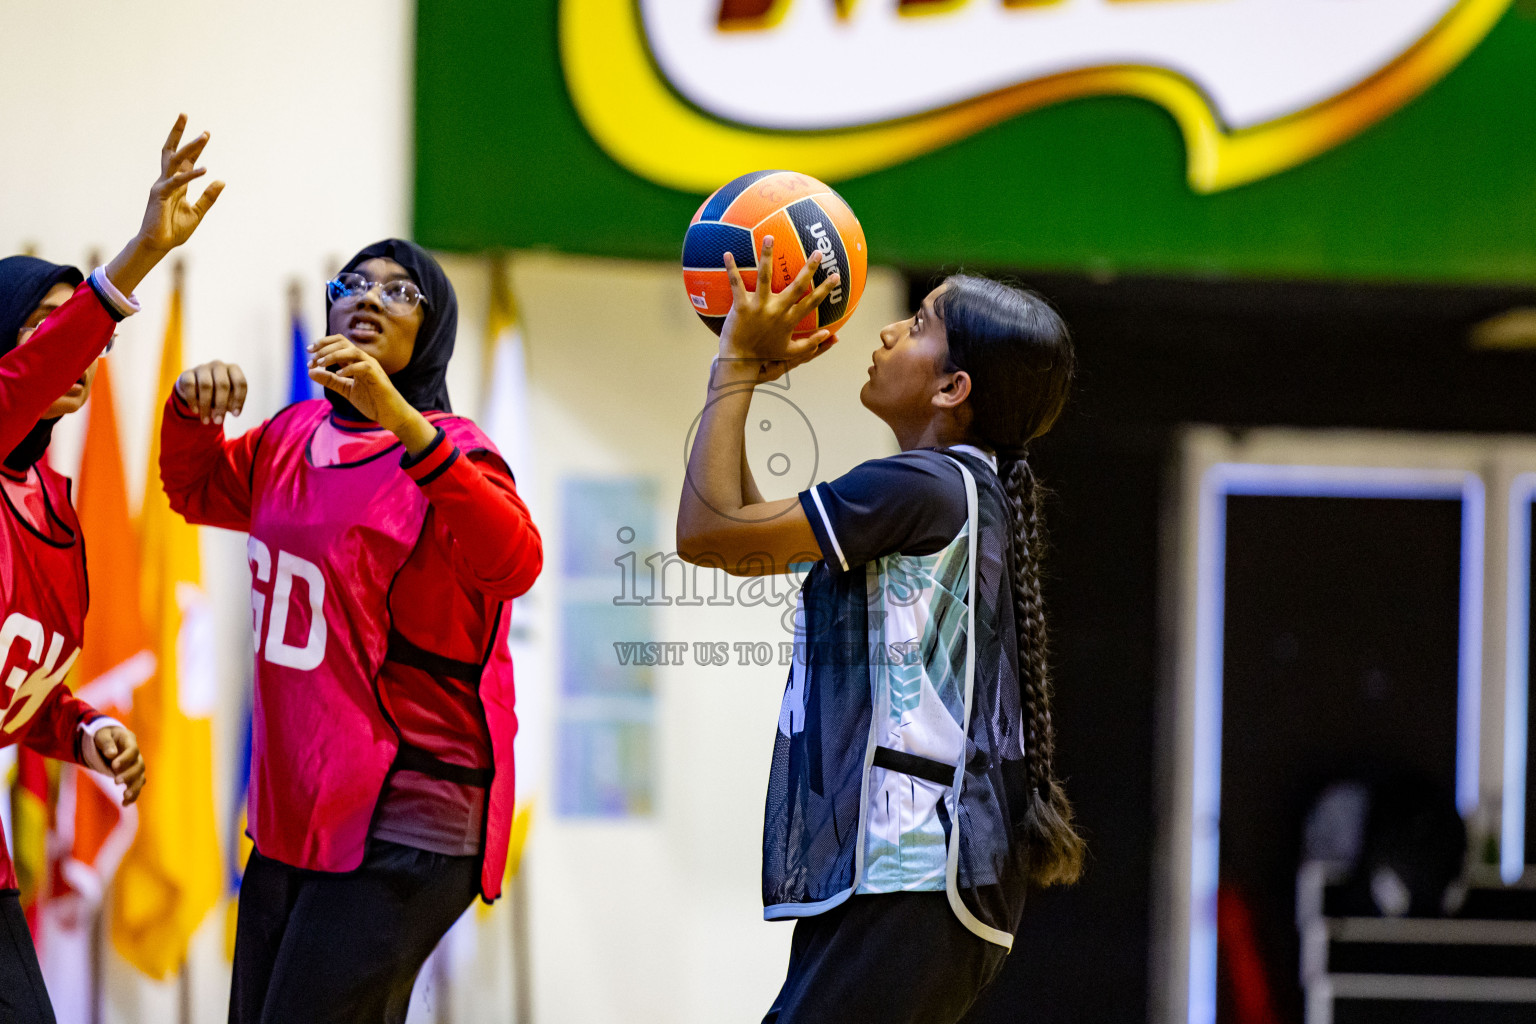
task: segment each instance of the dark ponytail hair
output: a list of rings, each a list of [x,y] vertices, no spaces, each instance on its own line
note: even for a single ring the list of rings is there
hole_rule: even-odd
[[[1046,301],[1034,293],[993,280],[966,275],[952,275],[934,306],[944,328],[948,346],[948,372],[963,371],[970,376],[970,438],[996,453],[1012,520],[1012,589],[1018,645],[1018,670],[1025,724],[1024,751],[1029,793],[1022,818],[1029,879],[1038,886],[1075,882],[1081,873],[1086,846],[1074,827],[1072,808],[1054,771],[1054,745],[1046,629],[1040,582],[1040,564],[1045,544],[1041,511],[1042,491],[1027,460],[1026,445],[1052,427],[1064,407],[1076,364],[1067,324]]]

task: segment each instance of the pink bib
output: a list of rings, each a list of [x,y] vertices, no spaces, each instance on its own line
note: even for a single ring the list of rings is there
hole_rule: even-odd
[[[318,400],[298,404],[278,414],[269,425],[256,453],[248,556],[253,578],[252,600],[256,650],[252,772],[248,813],[250,832],[262,854],[296,867],[345,872],[361,863],[373,811],[401,744],[381,707],[375,683],[391,648],[390,590],[421,536],[430,503],[399,465],[402,448],[397,444],[333,465],[324,462],[355,448],[316,434],[331,414],[328,403]],[[479,690],[492,741],[494,768],[490,778],[481,890],[488,900],[499,894],[513,804],[512,740],[514,733],[512,666],[506,647],[508,608],[501,608],[486,664],[479,667]],[[429,416],[461,450],[496,449],[472,423],[449,414]]]

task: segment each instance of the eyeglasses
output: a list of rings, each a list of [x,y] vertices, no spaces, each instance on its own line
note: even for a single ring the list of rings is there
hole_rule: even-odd
[[[388,312],[395,315],[406,315],[426,301],[417,285],[408,279],[401,278],[382,284],[371,280],[364,275],[352,272],[342,272],[327,284],[327,295],[333,303],[345,298],[357,298],[377,288],[382,302]]]
[[[18,346],[27,342],[35,331],[39,329],[40,324],[23,326],[18,332],[17,344]],[[110,338],[107,344],[100,354],[104,356],[110,352],[118,339],[119,335],[114,333]]]

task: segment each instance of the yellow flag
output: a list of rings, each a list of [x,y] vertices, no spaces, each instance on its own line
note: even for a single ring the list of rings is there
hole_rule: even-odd
[[[224,883],[213,799],[211,714],[216,688],[209,607],[201,586],[197,529],[172,512],[159,481],[159,419],[154,423],[140,524],[141,601],[147,641],[157,660],[154,674],[134,692],[131,720],[145,758],[149,780],[139,801],[139,824],[136,839],[120,866],[113,892],[112,940],[120,955],[149,976],[163,980],[184,963],[190,937],[218,902]],[[162,354],[156,395],[167,398],[182,367],[182,274],[178,265]]]

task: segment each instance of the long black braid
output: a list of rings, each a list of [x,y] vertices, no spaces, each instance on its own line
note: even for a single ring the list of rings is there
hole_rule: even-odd
[[[1085,844],[1074,828],[1072,809],[1054,769],[1055,733],[1051,709],[1052,690],[1048,662],[1048,635],[1041,590],[1041,560],[1045,545],[1041,511],[1042,491],[1026,458],[1018,458],[1005,466],[1003,480],[1013,515],[1014,577],[1012,583],[1018,641],[1019,672],[1026,723],[1025,752],[1030,788],[1024,820],[1029,841],[1027,852],[1031,879],[1040,886],[1075,882],[1081,872]]]
[[[1064,406],[1076,363],[1066,325],[1045,301],[1033,293],[984,278],[955,274],[935,304],[949,344],[948,370],[964,370],[971,378],[969,435],[999,456],[999,474],[1011,513],[1012,593],[1017,639],[1018,673],[1025,728],[1024,751],[1028,783],[1025,808],[1012,816],[1022,824],[1029,878],[1038,886],[1075,882],[1081,873],[1086,847],[1074,825],[1072,809],[1054,769],[1055,735],[1052,719],[1047,627],[1041,591],[1041,561],[1045,547],[1042,490],[1027,459],[1026,444],[1050,429]]]

